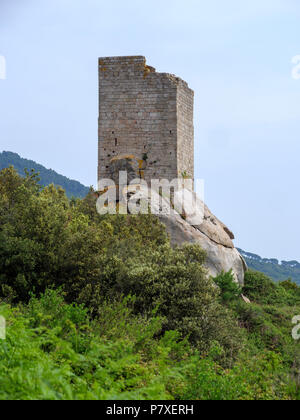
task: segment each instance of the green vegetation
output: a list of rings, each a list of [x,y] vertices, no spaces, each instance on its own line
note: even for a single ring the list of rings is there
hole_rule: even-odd
[[[300,399],[299,362],[299,343],[292,339],[292,318],[300,313],[300,287],[289,281],[277,284],[261,273],[247,272],[244,289],[233,283],[232,273],[223,273],[215,279],[208,279],[204,268],[205,254],[196,244],[172,249],[163,226],[154,216],[99,216],[96,211],[94,194],[90,193],[83,199],[68,200],[63,190],[51,185],[41,190],[33,173],[21,178],[12,167],[0,172],[0,314],[7,320],[7,339],[0,341],[0,399],[45,399],[49,400],[78,399],[210,399],[219,400],[242,399]],[[244,303],[240,296],[241,292],[252,300],[252,305]]]
[[[59,174],[51,169],[47,169],[43,166],[31,160],[28,160],[20,157],[17,153],[5,152],[0,153],[0,170],[13,166],[19,174],[21,176],[25,176],[25,170],[29,171],[33,170],[38,173],[40,178],[39,183],[43,186],[47,186],[51,184],[62,187],[66,191],[66,195],[70,198],[75,197],[82,198],[86,196],[89,192],[89,188],[83,185],[77,181],[71,180],[66,177]]]
[[[235,300],[241,296],[242,292],[242,287],[234,282],[233,281],[233,276],[232,269],[230,272],[226,273],[222,272],[219,276],[215,277],[214,280],[215,284],[220,288],[222,299],[225,303]]]
[[[300,285],[300,263],[297,261],[282,261],[280,262],[276,259],[272,259],[262,258],[258,255],[243,251],[244,250],[239,249],[239,251],[243,256],[249,268],[253,270],[261,272],[267,275],[276,281],[284,281],[290,279],[294,282]]]
[[[241,360],[230,370],[223,368],[213,360],[222,351],[217,344],[213,345],[209,354],[204,358],[191,348],[186,340],[181,340],[178,333],[169,331],[162,334],[162,320],[154,315],[149,318],[133,315],[131,307],[134,302],[130,299],[112,304],[105,304],[100,308],[103,315],[92,322],[88,315],[88,311],[81,306],[65,304],[62,294],[56,291],[49,291],[39,299],[33,298],[27,306],[23,305],[13,309],[7,305],[2,305],[1,310],[8,320],[8,336],[5,342],[0,343],[0,399],[45,399],[50,400],[67,399],[200,399],[278,398],[288,396],[289,388],[278,382],[275,392],[273,374],[280,371],[280,361],[276,354],[268,353],[250,361],[250,366],[247,359]]]

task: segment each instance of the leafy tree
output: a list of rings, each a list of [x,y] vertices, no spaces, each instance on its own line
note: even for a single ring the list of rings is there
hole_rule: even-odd
[[[233,274],[232,270],[226,273],[222,272],[221,274],[214,278],[214,282],[220,287],[222,299],[225,303],[228,302],[232,301],[240,297],[242,293],[242,289],[234,280]]]
[[[135,313],[148,317],[154,309],[163,320],[163,331],[176,329],[184,336],[189,336],[191,342],[206,352],[210,346],[210,340],[214,339],[224,346],[225,351],[235,356],[241,345],[238,330],[234,333],[236,325],[234,321],[229,315],[225,315],[218,301],[218,292],[204,270],[205,254],[197,245],[186,246],[182,248],[172,248],[163,226],[156,217],[150,215],[140,216],[124,216],[120,215],[100,217],[95,210],[95,198],[92,191],[84,200],[68,200],[63,191],[51,185],[40,191],[32,174],[23,178],[19,177],[11,167],[0,173],[0,189],[2,193],[0,231],[0,279],[1,283],[0,296],[13,302],[28,302],[32,292],[40,296],[48,287],[62,288],[68,303],[76,302],[88,306],[94,316],[99,316],[99,309],[106,300],[110,301],[123,296],[132,295],[136,297],[134,308]],[[228,326],[223,324],[225,318],[228,322]]]
[[[277,284],[264,274],[250,271],[246,274],[243,291],[233,280],[232,273],[222,273],[215,279],[209,279],[204,268],[205,254],[196,244],[172,249],[164,227],[155,216],[99,216],[95,206],[96,198],[92,189],[84,199],[68,199],[63,190],[52,185],[41,189],[35,172],[28,172],[21,178],[12,167],[0,171],[0,315],[6,318],[9,324],[7,341],[0,340],[0,399],[271,399],[299,399],[300,346],[291,336],[291,320],[300,310],[300,289],[289,281]],[[246,305],[240,298],[241,291],[254,303]]]

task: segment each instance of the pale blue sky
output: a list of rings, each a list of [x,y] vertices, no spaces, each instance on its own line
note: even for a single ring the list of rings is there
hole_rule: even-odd
[[[300,223],[299,171],[300,157],[300,80],[291,79],[292,57],[300,53],[300,0],[179,0],[154,0],[147,2],[132,0],[0,0],[0,54],[7,59],[7,81],[0,80],[0,150],[10,150],[37,161],[87,185],[96,184],[97,150],[97,60],[98,56],[129,55],[145,55],[149,63],[159,71],[173,73],[185,79],[195,91],[195,103],[196,177],[206,179],[206,200],[211,210],[235,232],[237,246],[264,256],[300,260]]]

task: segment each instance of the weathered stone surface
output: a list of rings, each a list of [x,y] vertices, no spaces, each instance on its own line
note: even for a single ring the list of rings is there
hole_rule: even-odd
[[[179,208],[183,210],[183,212],[179,211],[179,212],[187,222],[209,238],[209,239],[217,244],[222,245],[228,248],[235,248],[232,240],[235,236],[230,231],[219,219],[214,216],[202,200],[198,197],[196,193],[185,189],[175,192],[175,209]]]
[[[212,241],[218,244],[228,248],[234,248],[234,243],[233,245],[232,239],[234,239],[234,235],[230,231],[218,218],[213,215],[205,204],[204,218],[204,222],[200,225],[194,225],[194,227],[200,231],[205,235]]]
[[[210,275],[215,277],[223,271],[227,272],[232,269],[235,277],[235,281],[242,285],[243,285],[246,266],[238,251],[233,247],[227,247],[217,243],[212,240],[206,235],[199,230],[187,223],[179,214],[173,213],[167,216],[166,215],[160,216],[161,221],[165,224],[170,235],[171,241],[173,245],[182,245],[185,243],[197,243],[206,251],[207,257],[206,266]]]
[[[131,57],[105,57],[99,59],[99,151],[98,178],[109,178],[111,159],[124,154],[133,154],[138,160],[147,159],[147,166],[144,170],[144,176],[147,181],[154,179],[174,179],[184,172],[194,177],[194,130],[193,119],[194,93],[183,80],[169,74],[156,72],[154,68],[147,66],[145,56],[133,56]]]
[[[127,178],[128,183],[134,180],[139,177],[139,164],[138,159],[136,159],[134,155],[122,155],[111,159],[109,167],[110,178],[114,181],[116,185],[119,185],[119,176],[120,172],[126,172]]]
[[[205,215],[205,207],[204,203],[195,193],[185,187],[174,192],[174,208],[190,225],[195,226],[201,225],[204,221]]]
[[[188,178],[194,179],[194,128],[193,121],[194,93],[183,80],[173,75],[165,73],[157,73],[154,68],[147,66],[145,57],[136,56],[132,57],[107,57],[99,59],[99,151],[98,180],[110,178],[118,185],[117,191],[124,190],[124,183],[119,184],[119,171],[127,171],[128,183],[138,178],[148,182],[148,187],[153,179],[165,179],[171,181],[177,178],[183,179]],[[134,197],[136,203],[151,208],[152,213],[157,213],[166,226],[174,245],[181,245],[186,242],[199,244],[207,253],[207,267],[210,275],[215,276],[222,271],[233,270],[237,282],[243,283],[246,264],[233,245],[234,235],[223,223],[214,216],[203,202],[190,191],[185,192],[187,197],[183,199],[180,192],[174,196],[173,207],[170,212],[170,203],[167,198],[162,199],[158,194],[150,190],[155,199],[150,205],[148,192],[142,189],[136,196],[136,186],[127,188],[127,185],[124,192],[125,196]],[[135,212],[138,207],[133,202],[130,211]],[[120,208],[127,208],[127,202],[122,202]],[[196,201],[196,206],[191,205],[193,197]]]
[[[244,281],[244,275],[247,267],[242,257],[230,241],[230,246],[225,246],[222,242],[228,243],[224,235],[223,237],[224,228],[224,224],[220,222],[209,212],[209,219],[204,221],[202,225],[197,227],[191,226],[177,211],[173,209],[171,203],[166,199],[158,195],[155,191],[139,186],[128,186],[124,191],[124,197],[133,197],[135,202],[139,202],[144,208],[151,208],[151,212],[157,215],[165,225],[170,236],[172,245],[176,245],[180,246],[186,243],[194,243],[198,244],[206,251],[207,255],[206,267],[210,276],[215,277],[223,271],[227,272],[232,269],[234,275],[235,281],[242,285]],[[210,228],[211,219],[215,220],[212,237],[218,240],[219,242],[212,239],[205,233],[201,231],[203,225],[206,232],[211,233]],[[210,211],[206,207],[206,212]],[[225,232],[229,239],[229,235]]]

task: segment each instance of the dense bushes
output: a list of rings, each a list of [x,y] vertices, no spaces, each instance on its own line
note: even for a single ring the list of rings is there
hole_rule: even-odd
[[[92,193],[84,200],[74,200],[69,202],[62,191],[51,186],[40,191],[32,175],[22,180],[11,168],[0,172],[0,190],[1,194],[0,209],[0,277],[1,284],[0,297],[14,303],[28,302],[31,293],[40,294],[50,287],[61,287],[69,303],[86,304],[94,317],[99,315],[99,309],[106,300],[111,301],[130,294],[135,296],[134,313],[148,316],[154,309],[162,319],[164,331],[177,329],[183,336],[189,336],[190,341],[204,352],[209,349],[211,340],[218,341],[224,348],[225,353],[235,357],[242,344],[236,322],[221,306],[217,298],[218,291],[207,277],[203,265],[206,256],[199,247],[194,245],[176,249],[171,248],[164,228],[154,216],[111,216],[101,217],[96,213],[95,200]]]
[[[160,330],[160,320],[156,318],[149,320],[133,318],[124,305],[119,306],[118,310],[106,307],[106,317],[113,321],[119,315],[120,326],[127,324],[120,338],[120,331],[116,331],[108,321],[106,328],[99,333],[97,323],[90,321],[83,307],[65,305],[61,296],[55,292],[49,291],[39,300],[33,299],[29,305],[13,310],[8,306],[1,305],[1,312],[9,322],[7,341],[0,343],[0,399],[85,399],[170,398],[166,385],[171,376],[176,374],[176,360],[184,351],[185,343],[177,344],[178,336],[169,332],[160,341],[154,340],[153,335]]]
[[[147,217],[137,219],[118,216],[112,220],[102,219],[95,214],[95,199],[90,195],[83,204],[80,200],[69,202],[62,191],[51,186],[40,191],[32,177],[21,178],[11,169],[0,172],[0,265],[2,296],[18,301],[27,301],[31,292],[41,293],[50,285],[64,285],[70,299],[77,298],[88,279],[92,283],[97,282],[100,273],[110,275],[106,266],[109,261],[115,266],[114,273],[118,271],[118,262],[122,260],[123,255],[139,255],[142,250],[167,243],[166,233],[155,218]]]
[[[251,305],[247,305],[239,302],[235,305],[234,310],[238,315],[240,324],[248,331],[248,340],[257,348],[261,350],[266,349],[272,351],[276,351],[280,356],[283,362],[290,370],[290,376],[297,378],[297,386],[300,386],[299,380],[300,364],[300,350],[299,343],[292,338],[292,320],[296,315],[300,314],[300,288],[295,284],[288,281],[280,283],[275,283],[269,278],[262,273],[249,271],[245,277],[245,282],[244,293],[253,300]]]
[[[232,270],[226,273],[222,272],[222,273],[213,279],[215,283],[220,289],[223,302],[230,302],[234,300],[235,300],[241,296],[242,290],[241,286],[234,282]]]
[[[115,399],[119,398],[164,399],[282,399],[299,397],[299,355],[297,343],[291,339],[291,318],[300,313],[300,290],[290,282],[275,284],[263,274],[251,272],[247,273],[243,290],[233,282],[232,273],[223,273],[214,280],[208,279],[204,268],[205,254],[196,244],[172,249],[164,228],[154,216],[99,216],[96,211],[95,197],[92,192],[83,200],[76,199],[68,200],[63,191],[52,186],[39,190],[34,173],[21,179],[12,168],[0,172],[0,314],[7,319],[8,331],[7,341],[0,341],[0,399]],[[248,306],[240,298],[242,292],[254,303]]]
[[[244,293],[253,301],[257,303],[264,304],[282,304],[291,305],[300,304],[300,288],[294,283],[287,281],[280,283],[274,283],[271,278],[262,273],[257,272],[253,271],[248,271],[245,276],[245,280]]]
[[[111,304],[106,303],[99,310],[100,318],[92,321],[88,318],[87,311],[83,306],[66,305],[60,292],[48,290],[40,299],[32,298],[28,305],[23,305],[13,309],[8,305],[0,304],[0,312],[8,321],[7,341],[0,341],[0,400],[17,399],[77,400],[116,399],[276,399],[288,398],[292,391],[287,384],[274,380],[274,376],[284,375],[279,357],[275,353],[267,352],[254,359],[249,359],[246,354],[232,369],[225,369],[213,360],[220,349],[216,343],[204,359],[176,332],[170,330],[162,335],[162,319],[156,316],[146,318],[134,315],[132,309],[134,302],[131,298]]]

